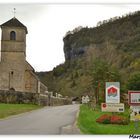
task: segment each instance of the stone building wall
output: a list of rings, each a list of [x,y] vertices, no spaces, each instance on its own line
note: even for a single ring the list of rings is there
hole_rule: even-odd
[[[13,88],[18,91],[23,91],[24,87],[25,83],[24,85],[24,78],[25,64],[24,66],[25,60],[23,56],[25,54],[21,53],[7,52],[3,52],[2,55],[2,59],[0,63],[0,89],[6,90],[10,90],[8,89]]]
[[[25,67],[26,48],[26,32],[23,28],[11,27],[2,27],[2,32],[1,49],[1,53],[0,70],[0,89],[5,90],[14,89],[17,91],[24,91],[25,83],[24,79]],[[16,33],[16,40],[10,40],[10,32],[13,31]]]
[[[11,28],[7,27],[3,27],[2,30],[2,34],[1,47],[1,51],[4,52],[10,52],[8,51],[13,52],[22,52],[26,53],[26,33],[24,29],[20,28],[12,27],[13,28],[9,27]],[[11,31],[15,31],[16,33],[16,41],[12,40],[10,40],[10,33]]]
[[[40,81],[38,78],[32,71],[26,70],[25,73],[25,90],[26,92],[39,93],[46,94],[44,93],[48,90],[46,86],[42,83]]]
[[[38,92],[38,81],[31,72],[27,70],[26,72],[25,70],[25,92],[39,93]]]

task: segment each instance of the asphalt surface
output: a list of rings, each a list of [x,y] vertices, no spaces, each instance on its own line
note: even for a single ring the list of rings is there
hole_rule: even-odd
[[[26,113],[18,115],[16,115],[6,119],[0,120],[0,135],[23,135],[48,135],[61,134],[61,132],[62,128],[69,125],[73,125],[73,124],[75,121],[77,112],[79,111],[79,105],[64,105],[66,106],[49,107],[45,107],[41,109]]]

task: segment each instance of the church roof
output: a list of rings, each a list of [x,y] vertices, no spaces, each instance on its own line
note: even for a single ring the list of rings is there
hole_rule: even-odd
[[[15,18],[13,18],[2,24],[1,23],[1,27],[21,27],[21,28],[25,29],[26,33],[28,33],[27,28],[26,26],[21,23],[18,19],[14,17]]]
[[[26,61],[25,65],[26,63],[26,70],[30,70],[34,72],[35,72],[34,68],[29,64],[30,63]]]

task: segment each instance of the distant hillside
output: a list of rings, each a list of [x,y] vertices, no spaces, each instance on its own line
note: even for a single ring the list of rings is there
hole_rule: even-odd
[[[72,31],[69,31],[63,39],[64,43],[65,63],[60,65],[53,69],[53,71],[47,72],[42,72],[38,73],[41,80],[48,86],[49,90],[65,95],[72,96],[80,96],[84,94],[88,94],[95,95],[98,89],[99,95],[104,92],[104,83],[107,81],[121,81],[121,89],[122,93],[127,92],[128,88],[128,83],[131,79],[132,76],[140,71],[140,11],[129,14],[125,16],[112,18],[101,22],[98,22],[98,26],[93,28],[83,27],[77,28]],[[104,94],[101,95],[104,96]]]

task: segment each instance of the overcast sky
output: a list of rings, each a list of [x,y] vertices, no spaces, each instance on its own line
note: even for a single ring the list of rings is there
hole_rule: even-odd
[[[140,10],[140,5],[136,5],[118,4],[111,5],[105,4],[107,5],[83,4],[48,4],[50,5],[44,4],[16,4],[8,5],[10,4],[3,5],[0,5],[0,25],[13,17],[13,8],[16,8],[16,18],[20,20],[28,29],[27,39],[26,46],[26,53],[27,57],[26,58],[29,63],[34,67],[36,71],[47,71],[51,70],[57,65],[64,62],[65,61],[64,57],[63,48],[63,38],[67,31],[72,30],[76,27],[81,26],[85,27],[86,26],[91,27],[96,26],[97,22],[100,21],[116,16],[120,16],[127,13],[135,11]]]

